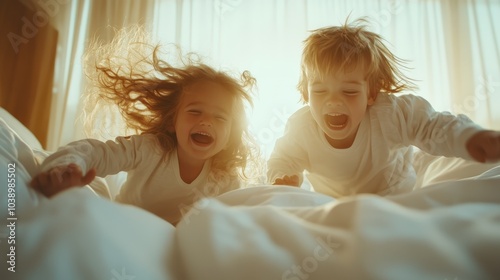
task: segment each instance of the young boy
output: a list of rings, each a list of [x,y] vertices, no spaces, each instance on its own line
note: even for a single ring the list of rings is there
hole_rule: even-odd
[[[297,111],[289,118],[284,135],[277,142],[268,162],[268,178],[272,184],[300,186],[304,169],[314,190],[335,197],[341,197],[360,193],[393,194],[411,190],[415,186],[416,174],[413,165],[413,145],[430,154],[455,157],[482,162],[494,162],[500,160],[500,132],[482,129],[465,116],[436,112],[425,99],[412,95],[393,95],[404,90],[413,88],[412,82],[398,68],[402,61],[389,51],[379,35],[369,32],[363,25],[345,25],[337,27],[329,27],[316,30],[306,39],[303,53],[301,78],[298,87],[306,106]]]

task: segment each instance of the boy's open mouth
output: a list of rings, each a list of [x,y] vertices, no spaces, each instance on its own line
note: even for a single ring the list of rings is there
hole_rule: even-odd
[[[194,132],[196,133],[192,133],[191,136],[192,141],[196,143],[197,144],[203,145],[207,145],[211,144],[214,140],[214,138],[209,134],[205,132]]]
[[[339,129],[344,128],[347,124],[349,118],[347,115],[338,113],[334,113],[330,114],[326,114],[324,118],[325,118],[325,122],[327,123],[330,128],[335,129]]]

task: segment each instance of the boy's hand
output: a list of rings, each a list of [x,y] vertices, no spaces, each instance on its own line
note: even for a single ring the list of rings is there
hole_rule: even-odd
[[[467,150],[472,157],[476,160],[483,163],[490,162],[495,162],[500,161],[500,132],[498,131],[485,130],[475,134],[467,141],[466,146]]]
[[[50,197],[69,188],[77,186],[83,186],[89,184],[96,177],[96,171],[92,167],[84,177],[80,168],[80,167],[73,163],[66,166],[61,166],[55,167],[46,172],[43,172],[34,177],[30,183],[31,187],[48,197]]]
[[[292,186],[299,187],[299,177],[296,175],[294,175],[290,176],[286,175],[282,177],[275,179],[273,185],[288,185]]]

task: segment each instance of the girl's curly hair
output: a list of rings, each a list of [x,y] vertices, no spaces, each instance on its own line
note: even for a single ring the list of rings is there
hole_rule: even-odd
[[[224,180],[227,175],[244,177],[248,160],[257,160],[259,152],[255,141],[249,132],[246,108],[254,106],[250,92],[256,82],[248,71],[244,71],[237,79],[222,71],[217,70],[203,63],[198,55],[190,53],[183,56],[179,48],[173,45],[175,55],[170,61],[176,61],[177,65],[162,58],[162,45],[149,43],[151,37],[141,28],[121,29],[110,43],[103,45],[94,44],[86,53],[85,58],[87,67],[86,72],[91,84],[85,98],[86,131],[102,130],[115,124],[117,119],[110,114],[110,108],[117,105],[121,117],[128,132],[152,134],[156,136],[165,155],[176,148],[176,135],[172,130],[174,126],[179,102],[186,88],[200,81],[212,81],[224,87],[233,95],[235,105],[232,114],[233,119],[228,147],[214,156],[212,162],[216,181]]]

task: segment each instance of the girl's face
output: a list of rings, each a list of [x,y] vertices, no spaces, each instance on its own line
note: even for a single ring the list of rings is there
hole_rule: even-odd
[[[213,82],[207,81],[203,81],[194,84],[188,87],[181,98],[175,122],[175,130],[178,146],[177,146],[179,158],[193,162],[203,162],[216,154],[222,150],[227,146],[229,140],[232,123],[233,98],[228,90]]]
[[[369,93],[369,85],[365,78],[365,72],[363,67],[358,66],[354,69],[340,70],[331,75],[326,75],[322,80],[319,76],[308,81],[308,93],[310,109],[313,117],[316,122],[321,128],[331,146],[337,148],[341,149],[350,147],[354,141],[359,126],[365,114],[368,105],[372,105],[374,101]]]

